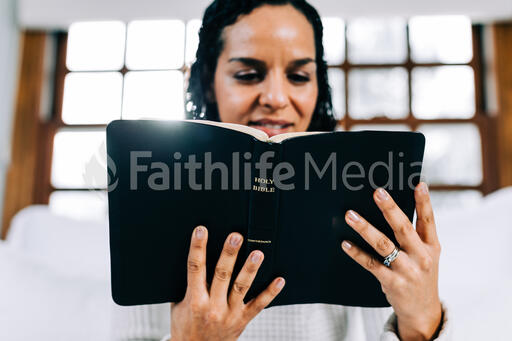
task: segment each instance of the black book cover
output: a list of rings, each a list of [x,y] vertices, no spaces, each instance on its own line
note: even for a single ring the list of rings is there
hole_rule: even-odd
[[[264,141],[246,133],[217,126],[188,121],[149,121],[114,121],[107,127],[107,150],[112,162],[109,168],[109,205],[112,293],[115,302],[121,305],[147,304],[182,301],[186,290],[187,258],[192,230],[199,224],[208,227],[207,264],[207,278],[210,282],[224,242],[229,233],[236,231],[245,236],[232,277],[232,283],[248,254],[256,248],[266,255],[246,300],[253,298],[277,276],[285,277],[286,285],[270,306],[306,303],[323,303],[371,307],[389,306],[378,281],[343,252],[340,245],[343,239],[351,240],[381,259],[344,221],[346,210],[353,209],[382,231],[397,244],[390,227],[371,197],[376,187],[384,187],[411,221],[414,213],[414,187],[419,183],[425,140],[421,133],[372,131],[352,132],[332,132],[291,137],[280,142]]]

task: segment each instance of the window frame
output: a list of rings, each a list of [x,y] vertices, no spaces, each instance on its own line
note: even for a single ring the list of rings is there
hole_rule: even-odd
[[[496,125],[492,115],[486,112],[486,106],[484,93],[485,87],[483,76],[484,72],[482,40],[483,30],[483,25],[472,25],[473,58],[469,63],[415,63],[411,58],[411,51],[409,39],[409,26],[407,22],[406,26],[407,48],[407,57],[405,63],[391,64],[352,64],[346,56],[342,64],[336,65],[328,65],[329,69],[336,68],[343,71],[345,85],[344,94],[345,115],[337,121],[339,126],[348,131],[353,126],[359,124],[376,124],[380,125],[393,124],[405,124],[414,131],[422,124],[430,124],[434,125],[451,123],[458,124],[472,123],[478,128],[481,137],[482,167],[482,182],[478,185],[451,185],[433,184],[429,186],[431,190],[448,191],[475,190],[487,195],[498,188],[498,170],[493,166],[496,161],[496,142],[493,138],[496,131]],[[411,74],[414,67],[458,66],[458,65],[470,66],[474,70],[475,88],[475,114],[472,118],[426,119],[416,118],[412,113],[412,85]],[[355,119],[350,116],[349,105],[349,72],[354,69],[375,68],[392,68],[401,67],[406,69],[408,74],[408,116],[400,119],[392,119],[381,117],[369,119]],[[51,193],[55,191],[103,191],[106,189],[92,188],[55,188],[51,183],[51,171],[53,148],[53,141],[56,133],[62,128],[73,129],[90,129],[105,128],[106,124],[68,125],[62,119],[62,110],[65,76],[71,72],[66,66],[67,32],[61,31],[53,34],[56,40],[56,52],[54,82],[51,117],[49,121],[44,124],[44,131],[40,156],[38,162],[41,171],[42,187],[38,194],[41,202],[48,203]],[[345,21],[344,30],[345,55],[348,56],[347,25]],[[186,63],[179,69],[173,69],[186,75],[189,67]],[[122,69],[118,71],[124,77],[130,70],[124,65]]]
[[[475,125],[479,130],[481,139],[482,167],[482,182],[478,185],[455,185],[433,184],[429,186],[431,190],[447,191],[464,190],[476,190],[486,195],[498,188],[496,167],[491,166],[496,162],[496,147],[493,138],[496,130],[495,121],[491,115],[486,111],[485,84],[483,75],[485,71],[482,57],[483,53],[483,32],[484,26],[480,24],[472,24],[472,35],[473,57],[468,63],[416,63],[411,58],[411,49],[409,37],[409,25],[407,21],[406,26],[407,54],[405,63],[369,64],[352,64],[346,56],[342,64],[328,66],[329,69],[334,68],[342,70],[344,74],[344,88],[345,94],[344,108],[345,112],[344,117],[338,120],[338,125],[348,132],[353,125],[366,124],[376,124],[380,125],[393,124],[404,124],[410,127],[412,131],[416,131],[418,127],[423,124],[441,125],[446,124],[459,124],[470,123]],[[438,67],[441,66],[469,66],[473,69],[475,84],[475,115],[470,118],[453,118],[421,119],[414,116],[412,110],[412,70],[416,67]],[[396,67],[406,68],[408,76],[408,114],[406,118],[394,119],[380,117],[369,119],[357,119],[350,117],[349,104],[349,72],[354,69],[364,69],[393,68]],[[345,46],[345,55],[348,56],[347,24],[345,24],[344,42]]]

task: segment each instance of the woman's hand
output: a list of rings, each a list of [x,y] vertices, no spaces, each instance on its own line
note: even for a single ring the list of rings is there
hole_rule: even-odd
[[[417,218],[416,231],[410,221],[385,190],[379,189],[374,192],[374,200],[394,232],[396,239],[400,245],[400,252],[397,258],[387,267],[379,261],[348,241],[343,241],[342,246],[343,250],[358,263],[373,274],[381,283],[382,289],[397,315],[398,331],[401,340],[430,340],[434,336],[441,322],[442,310],[438,292],[438,267],[440,252],[440,244],[437,237],[433,213],[426,183],[420,183],[415,189],[415,195]],[[395,247],[394,243],[381,232],[353,211],[347,211],[345,218],[348,224],[383,257],[390,255]]]
[[[209,289],[206,280],[206,260],[207,230],[204,226],[197,226],[193,233],[188,258],[188,274],[187,281],[188,285],[184,299],[176,304],[171,304],[171,331],[172,341],[194,340],[219,340],[223,341],[236,340],[250,321],[278,295],[285,283],[283,278],[278,277],[261,293],[246,304],[243,300],[254,279],[263,259],[263,253],[258,250],[252,251],[237,277],[228,296],[228,289],[234,266],[243,238],[239,233],[231,233],[226,240],[215,270],[215,274]]]

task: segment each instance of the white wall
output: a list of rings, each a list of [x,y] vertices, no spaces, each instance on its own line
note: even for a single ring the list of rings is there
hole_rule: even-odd
[[[104,20],[117,19],[125,21],[136,19],[176,18],[181,19],[201,18],[204,10],[211,1],[207,0],[190,0],[184,1],[174,0],[30,0],[19,0],[20,23],[23,27],[44,28],[66,28],[72,21],[89,20]],[[316,7],[322,16],[337,16],[345,18],[360,16],[392,16],[397,15],[404,16],[440,14],[459,14],[468,15],[476,21],[484,21],[512,18],[512,0],[394,0],[390,1],[382,0],[309,0]]]
[[[12,125],[12,121],[14,106],[14,97],[18,67],[17,69],[18,43],[19,36],[16,21],[16,4],[15,0],[0,0],[0,218],[2,217],[5,183],[5,176],[10,158],[10,146]]]

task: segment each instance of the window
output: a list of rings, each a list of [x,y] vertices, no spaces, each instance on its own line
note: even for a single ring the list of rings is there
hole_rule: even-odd
[[[325,55],[333,98],[333,104],[339,130],[383,129],[422,131],[427,138],[424,173],[431,186],[434,205],[443,206],[456,202],[475,202],[489,187],[484,171],[486,159],[482,152],[486,144],[485,129],[486,117],[483,103],[478,50],[479,40],[478,27],[472,27],[468,18],[460,16],[371,19],[361,18],[345,21],[340,18],[323,18]],[[48,195],[53,209],[82,217],[102,206],[106,212],[105,188],[107,184],[105,142],[105,127],[111,120],[145,118],[174,119],[183,118],[184,76],[195,56],[200,20],[193,20],[186,23],[179,20],[130,21],[128,22],[82,22],[71,25],[68,32],[60,35],[55,87],[53,124],[55,128]]]
[[[53,119],[57,128],[54,134],[50,184],[51,193],[49,199],[50,206],[57,212],[70,214],[76,217],[86,217],[88,212],[102,212],[97,218],[104,218],[106,211],[106,196],[104,192],[108,183],[106,169],[105,127],[111,120],[148,118],[163,119],[178,119],[184,117],[183,91],[184,73],[194,58],[198,41],[197,37],[200,21],[195,19],[186,24],[179,20],[160,20],[142,21],[138,20],[126,24],[118,21],[104,22],[81,22],[72,24],[67,34],[61,35],[60,54],[57,69],[61,71],[57,77],[54,108],[62,108]]]
[[[333,105],[338,121],[338,130],[362,130],[366,129],[419,131],[426,135],[427,143],[425,154],[423,174],[431,188],[433,205],[437,208],[473,204],[491,187],[484,173],[486,159],[482,152],[488,142],[486,128],[487,120],[479,83],[481,69],[479,59],[479,26],[472,27],[470,20],[462,16],[426,16],[426,17],[374,19],[359,18],[346,21],[324,17],[326,54],[329,67],[329,79],[333,95]]]

